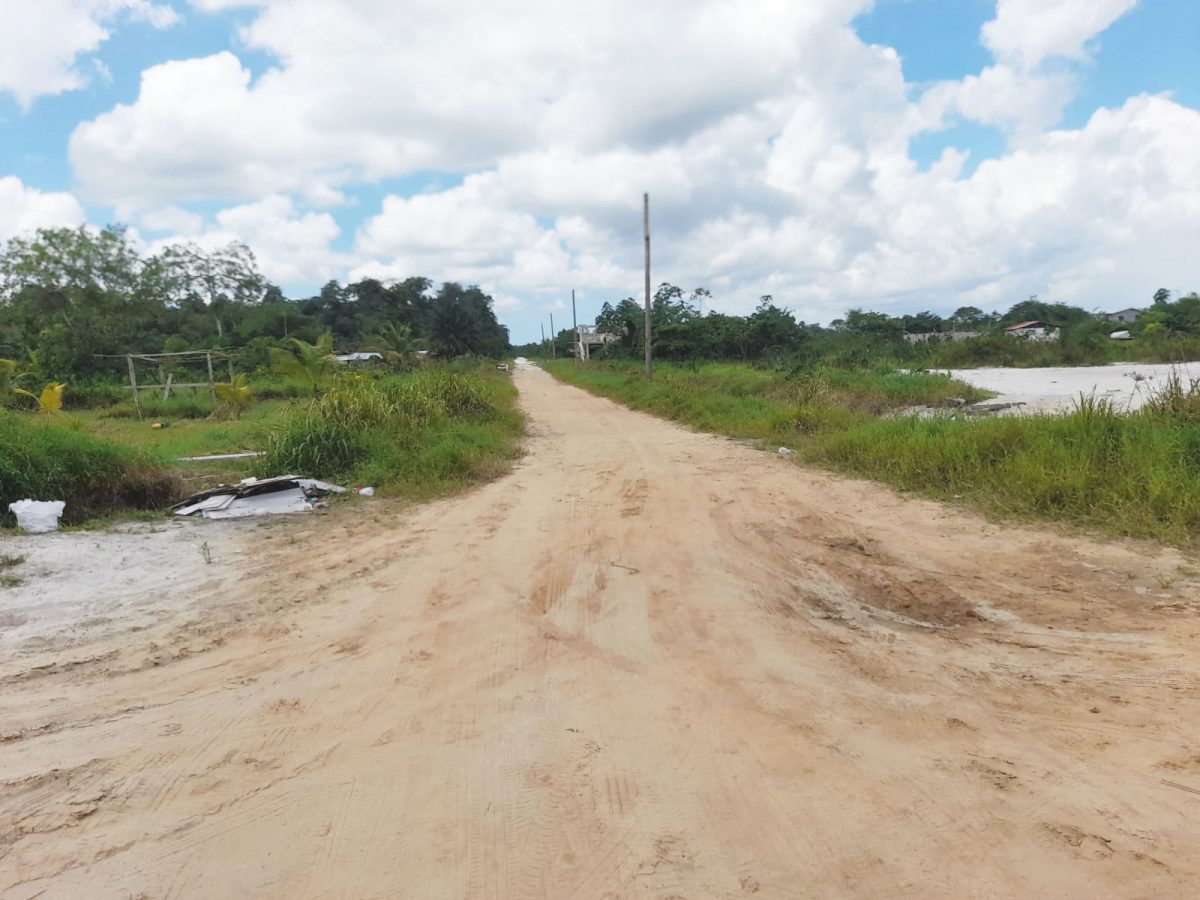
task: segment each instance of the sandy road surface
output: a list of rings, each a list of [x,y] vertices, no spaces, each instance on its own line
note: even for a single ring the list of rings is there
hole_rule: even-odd
[[[219,617],[175,622],[148,653],[146,633],[127,633],[53,661],[23,654],[0,659],[0,892],[4,898],[189,897],[623,898],[628,897],[1185,897],[1200,893],[1200,592],[1196,570],[1174,554],[986,524],[967,514],[798,468],[782,458],[678,428],[555,383],[540,370],[516,373],[533,431],[526,458],[511,475],[467,495],[407,512],[380,503],[377,516],[322,515],[260,533],[234,600],[222,599]]]

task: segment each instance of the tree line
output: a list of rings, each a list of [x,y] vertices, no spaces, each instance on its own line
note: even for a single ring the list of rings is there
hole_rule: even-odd
[[[495,316],[491,297],[476,287],[415,277],[388,284],[369,278],[347,285],[331,280],[312,298],[290,299],[261,275],[251,249],[237,242],[211,251],[192,244],[173,245],[151,254],[139,252],[123,228],[81,229],[43,229],[28,237],[12,238],[0,247],[0,358],[19,360],[22,369],[43,380],[74,380],[102,376],[116,370],[110,355],[216,348],[236,350],[245,369],[268,364],[271,350],[292,337],[315,343],[328,333],[338,350],[429,350],[441,356],[499,356],[508,348],[508,332]]]
[[[1008,365],[1023,348],[1003,334],[1004,327],[1027,321],[1040,321],[1061,330],[1061,341],[1053,347],[1038,348],[1042,356],[1055,355],[1068,364],[1100,361],[1121,350],[1109,335],[1123,328],[1153,344],[1159,356],[1177,348],[1182,354],[1200,352],[1200,296],[1194,293],[1174,299],[1164,288],[1155,292],[1134,324],[1116,324],[1078,306],[1041,301],[1036,295],[1016,303],[1004,313],[964,305],[946,317],[929,311],[893,316],[880,312],[853,309],[827,326],[799,321],[770,295],[764,295],[753,312],[742,317],[702,309],[713,297],[703,287],[689,293],[666,282],[653,295],[651,309],[651,337],[654,357],[667,360],[732,359],[753,362],[778,357],[800,362],[813,359],[854,362],[881,358],[955,362],[990,361]],[[606,302],[595,320],[596,330],[614,336],[615,341],[592,351],[593,356],[636,359],[644,353],[644,306],[630,296],[614,304]],[[958,348],[942,342],[912,343],[904,335],[953,333],[972,332],[980,336]],[[554,353],[560,357],[572,355],[575,331],[567,327],[553,336]],[[539,355],[551,353],[545,344],[531,343],[515,348],[520,354]]]

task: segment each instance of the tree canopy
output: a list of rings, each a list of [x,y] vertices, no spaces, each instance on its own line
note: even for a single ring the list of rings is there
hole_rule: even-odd
[[[446,283],[437,289],[429,278],[415,277],[389,283],[367,278],[351,284],[328,283],[312,298],[290,299],[262,276],[250,248],[236,243],[210,250],[194,244],[173,245],[153,254],[141,253],[121,227],[44,229],[28,237],[17,237],[0,246],[0,358],[21,359],[24,369],[43,379],[77,379],[114,371],[109,355],[219,348],[238,350],[246,367],[269,365],[271,348],[283,348],[292,337],[314,345],[327,333],[338,351],[350,351],[399,340],[404,335],[406,354],[420,345],[444,355],[499,354],[506,349],[509,336],[494,314],[491,297],[477,287]]]

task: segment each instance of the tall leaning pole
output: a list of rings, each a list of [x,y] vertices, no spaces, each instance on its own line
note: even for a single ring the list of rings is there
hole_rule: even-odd
[[[651,268],[650,245],[649,216],[649,200],[648,193],[643,193],[643,213],[645,264],[645,316],[644,333],[645,355],[645,370],[647,381],[652,380],[651,327]]]

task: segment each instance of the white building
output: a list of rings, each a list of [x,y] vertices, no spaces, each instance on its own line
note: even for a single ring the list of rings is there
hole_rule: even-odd
[[[1033,341],[1049,341],[1058,340],[1060,336],[1060,330],[1037,320],[1032,320],[1015,324],[1004,329],[1006,334],[1014,337],[1018,337]]]
[[[1097,316],[1104,320],[1126,324],[1133,323],[1143,310],[1132,308],[1128,308],[1119,311],[1108,313],[1101,313]]]

